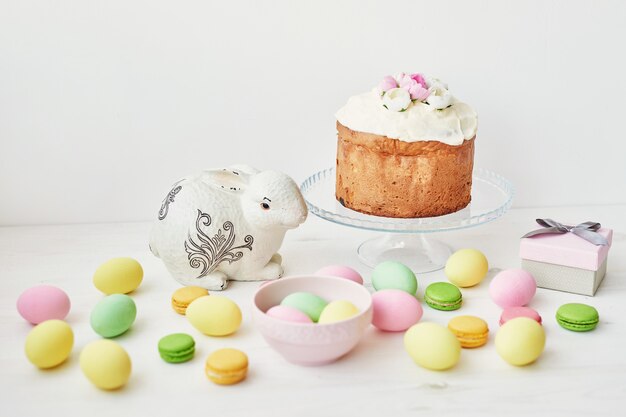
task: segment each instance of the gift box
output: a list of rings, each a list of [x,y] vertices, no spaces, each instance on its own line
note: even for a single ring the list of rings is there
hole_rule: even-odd
[[[529,272],[535,277],[538,287],[585,295],[593,296],[601,283],[606,273],[608,254],[612,241],[612,230],[607,228],[601,228],[599,223],[588,222],[577,226],[565,226],[548,219],[544,220],[540,219],[536,221],[546,228],[531,232],[521,239],[520,246],[520,256],[522,260],[522,268]]]

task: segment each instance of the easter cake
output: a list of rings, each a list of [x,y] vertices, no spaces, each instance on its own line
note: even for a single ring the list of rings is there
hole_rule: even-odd
[[[351,97],[336,114],[338,135],[336,182],[336,198],[343,206],[366,214],[397,218],[418,218],[445,215],[462,209],[470,203],[475,139],[477,128],[477,115],[471,107],[452,96],[446,84],[437,79],[418,74],[401,73],[394,77],[388,75],[375,90]]]

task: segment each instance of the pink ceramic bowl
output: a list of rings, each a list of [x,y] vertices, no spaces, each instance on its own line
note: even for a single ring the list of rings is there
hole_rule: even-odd
[[[268,343],[286,359],[290,362],[301,365],[321,365],[333,362],[349,352],[357,345],[372,319],[372,300],[369,291],[363,286],[344,278],[325,276],[293,276],[279,279],[259,288],[254,297],[253,317],[256,326]],[[268,316],[265,312],[270,308],[278,304],[289,294],[301,291],[311,292],[329,301],[338,300],[348,300],[360,310],[357,315],[339,322],[324,324],[315,324],[295,323]]]

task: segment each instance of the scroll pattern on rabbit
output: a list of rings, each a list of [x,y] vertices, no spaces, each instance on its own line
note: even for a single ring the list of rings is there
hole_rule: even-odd
[[[177,185],[183,180],[180,180],[174,184],[172,189],[169,192],[163,201],[160,209],[158,215],[158,219],[161,220],[165,219],[169,210],[169,205],[174,202],[175,197],[181,190],[183,186]]]
[[[214,271],[221,262],[226,262],[231,263],[240,260],[243,256],[242,249],[247,249],[251,251],[254,240],[253,236],[249,235],[244,236],[244,245],[233,246],[236,240],[236,236],[233,223],[229,221],[224,222],[223,226],[223,230],[228,233],[228,237],[223,233],[221,227],[213,237],[208,236],[202,229],[202,226],[207,227],[211,225],[211,219],[210,215],[199,210],[196,222],[196,240],[192,237],[190,232],[187,241],[185,241],[185,250],[188,255],[189,263],[192,268],[202,268],[199,274],[196,278],[201,278]]]

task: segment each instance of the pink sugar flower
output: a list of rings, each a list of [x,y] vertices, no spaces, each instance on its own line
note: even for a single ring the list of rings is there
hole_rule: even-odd
[[[408,87],[413,83],[414,83],[413,79],[407,74],[403,73],[399,73],[395,78],[397,80],[398,86],[398,87],[407,89],[408,91]]]
[[[398,86],[398,84],[394,77],[390,76],[385,76],[378,87],[384,92],[386,92],[391,89],[399,87]]]
[[[416,74],[410,75],[404,73],[400,73],[397,77],[399,87],[404,89],[409,92],[412,100],[422,101],[428,97],[430,93],[421,82],[426,82],[420,74]],[[416,76],[417,80],[412,77]]]
[[[422,86],[422,84],[414,80],[414,82],[408,87],[408,91],[412,100],[423,101],[430,95],[430,91]]]
[[[425,79],[423,75],[419,73],[413,73],[415,74],[411,74],[410,77],[412,79],[421,85],[424,89],[428,89],[428,87]]]

